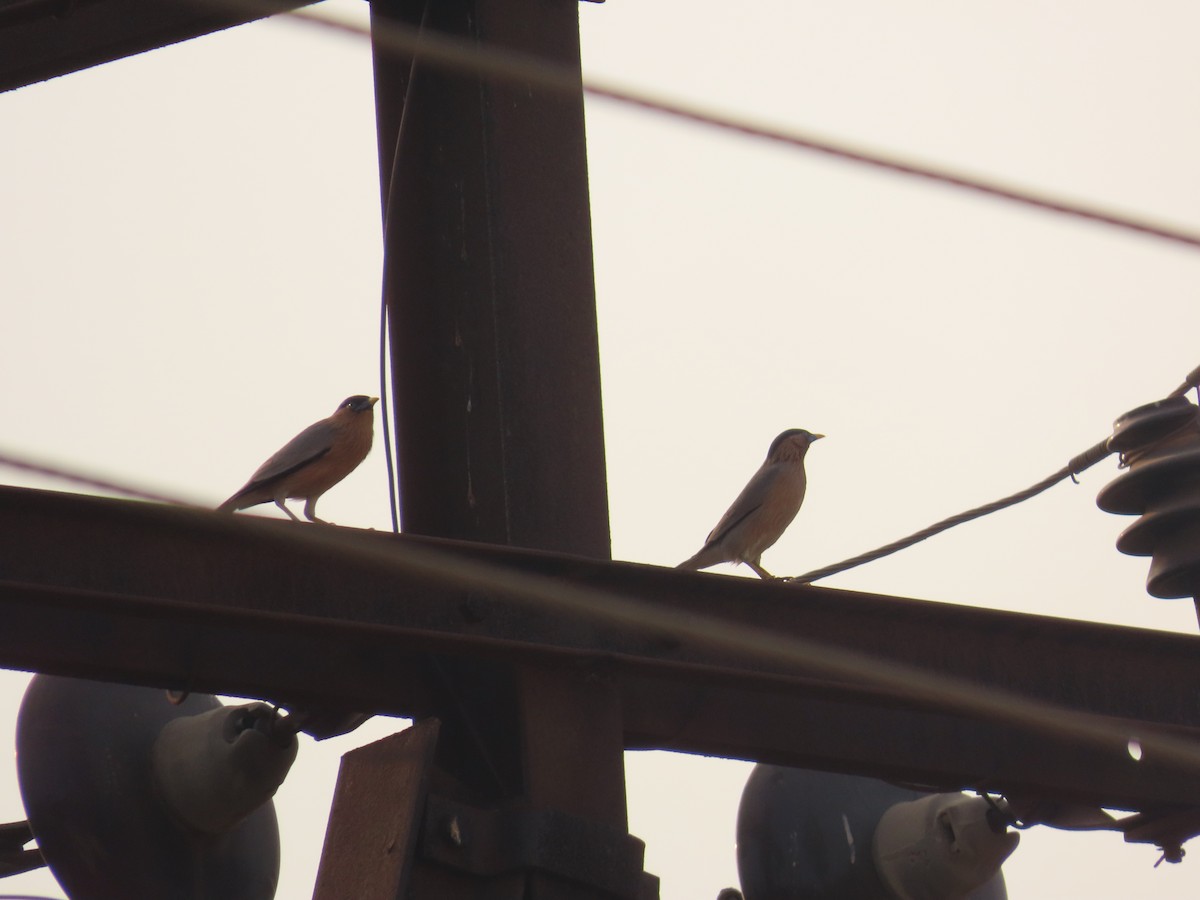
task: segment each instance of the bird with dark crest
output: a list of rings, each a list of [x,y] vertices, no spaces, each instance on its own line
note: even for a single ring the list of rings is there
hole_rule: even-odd
[[[307,427],[261,465],[241,489],[218,507],[220,511],[240,510],[272,501],[293,520],[301,521],[285,504],[286,499],[305,499],[304,515],[310,522],[324,522],[315,515],[316,503],[320,496],[351,473],[367,456],[373,441],[373,408],[378,398],[355,394],[343,401],[332,415]]]
[[[796,516],[804,500],[807,482],[804,463],[810,444],[825,436],[802,429],[789,429],[777,436],[770,446],[766,459],[713,529],[702,548],[693,556],[679,564],[677,568],[698,570],[724,562],[745,563],[762,579],[774,578],[760,564],[762,553],[777,541]]]

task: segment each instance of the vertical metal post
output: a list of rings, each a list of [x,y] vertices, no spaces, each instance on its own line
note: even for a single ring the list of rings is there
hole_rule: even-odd
[[[533,85],[515,84],[416,64],[376,43],[376,84],[387,229],[387,295],[392,325],[402,516],[409,532],[609,557],[609,540],[582,96]],[[427,28],[481,44],[512,49],[579,69],[578,14],[575,0],[427,0],[375,0],[374,16],[416,24],[425,12]],[[403,117],[404,131],[397,150],[396,135]]]
[[[604,559],[610,554],[582,95],[484,78],[470,72],[433,67],[389,49],[380,36],[382,22],[404,22],[487,46],[511,49],[579,69],[577,0],[374,0],[376,88],[386,240],[385,294],[389,309],[402,520],[406,532],[568,552]],[[622,725],[617,694],[601,673],[579,668],[568,671],[431,658],[430,670],[443,687],[437,765],[465,801],[552,810],[626,830]],[[509,875],[483,894],[579,898],[598,895],[538,873],[522,888]],[[411,891],[434,890],[444,897],[477,896],[479,884],[417,867]]]

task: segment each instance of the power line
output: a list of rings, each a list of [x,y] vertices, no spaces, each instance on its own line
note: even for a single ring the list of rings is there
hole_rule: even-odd
[[[54,466],[0,449],[0,466],[16,469],[122,496],[172,505],[192,505],[180,499],[144,489],[113,481],[95,475],[87,474],[77,470]]]
[[[383,406],[381,410],[389,494],[389,504],[393,533],[400,533],[399,498],[395,468],[398,462],[398,436],[395,456],[392,449],[388,380],[387,375],[389,310],[387,289],[390,282],[389,273],[396,262],[387,250],[393,243],[389,238],[393,221],[392,212],[397,201],[397,186],[402,141],[415,79],[416,56],[411,61],[405,93],[404,103],[396,133],[393,157],[389,173],[383,211],[383,234],[385,251],[382,263],[381,282],[381,302],[379,362],[380,394]],[[421,21],[423,28],[427,19],[430,0],[426,0],[423,8]]]
[[[1068,477],[1072,478],[1111,455],[1113,451],[1107,446],[1110,439],[1106,438],[1072,458],[1064,467],[1030,487],[1006,497],[944,519],[909,536],[890,543],[876,549],[787,580],[800,584],[806,584],[878,559],[909,547],[941,532],[1032,498]]]
[[[867,552],[789,579],[793,583],[806,584],[881,558],[906,548],[951,528],[1030,499],[1069,477],[1073,479],[1116,451],[1110,446],[1111,435],[1073,457],[1066,465],[1032,486],[1008,496],[947,518],[910,535]],[[1181,396],[1200,385],[1200,366],[1191,371],[1182,383],[1168,394],[1168,398]]]
[[[1192,389],[1200,387],[1200,367],[1197,368],[1190,372],[1183,382],[1172,391],[1168,396],[1171,397],[1182,396]]]
[[[377,20],[369,27],[329,19],[301,10],[290,12],[289,19],[377,41],[392,50],[419,56],[421,62],[454,71],[482,75],[563,92],[579,92],[697,124],[760,139],[985,196],[1162,240],[1200,249],[1200,234],[1083,203],[1076,203],[997,181],[867,150],[795,130],[785,130],[718,113],[697,106],[590,79],[584,79],[572,68],[517,52],[469,42],[438,33],[390,21]],[[260,0],[225,0],[232,5],[262,8]]]

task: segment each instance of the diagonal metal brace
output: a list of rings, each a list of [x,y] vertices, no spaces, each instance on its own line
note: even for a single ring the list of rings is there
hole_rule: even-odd
[[[25,849],[24,845],[34,840],[34,836],[28,822],[23,821],[14,823],[0,824],[0,877],[5,877],[33,870],[45,866],[46,862],[40,850],[36,849]]]
[[[640,839],[604,824],[575,817],[559,811],[505,807],[494,809],[481,809],[430,794],[418,854],[427,860],[480,876],[495,876],[508,872],[538,870],[569,880],[624,900],[645,900],[658,897],[658,878],[643,871],[645,845]]]

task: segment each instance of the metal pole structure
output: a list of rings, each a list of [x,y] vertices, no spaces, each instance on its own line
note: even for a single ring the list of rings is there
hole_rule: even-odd
[[[408,533],[559,551],[606,560],[610,556],[582,91],[571,95],[429,66],[391,49],[379,33],[382,23],[399,22],[488,46],[511,49],[580,70],[577,0],[376,0],[373,7],[376,89],[385,234],[385,296],[389,311],[402,522]],[[618,843],[628,841],[623,768],[623,735],[618,690],[609,678],[592,668],[520,665],[430,655],[429,667],[440,689],[437,716],[441,721],[434,766],[434,789],[475,806],[512,807],[563,814],[582,829],[599,826]],[[507,896],[572,897],[613,896],[596,886],[548,875],[540,859],[532,872],[494,876],[483,889],[477,880],[418,862],[409,884],[410,896]]]

